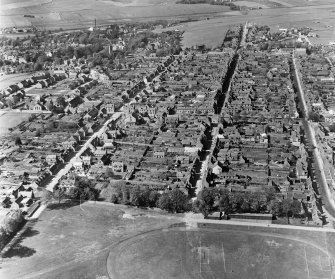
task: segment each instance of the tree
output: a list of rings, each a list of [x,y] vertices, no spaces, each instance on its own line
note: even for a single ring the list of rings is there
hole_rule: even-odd
[[[310,110],[308,117],[308,119],[314,122],[320,122],[320,115],[318,113],[311,111]]]
[[[288,224],[289,224],[289,216],[291,215],[289,215],[291,211],[291,200],[289,199],[284,199],[282,202],[282,210],[285,215],[286,215]]]
[[[197,199],[194,204],[195,208],[201,212],[204,216],[204,218],[207,218],[209,214],[213,212],[214,208],[214,204],[216,199],[218,195],[218,192],[216,188],[205,188],[199,192]]]
[[[118,204],[119,202],[119,200],[116,194],[114,194],[116,193],[112,194],[110,201],[112,203]]]
[[[41,71],[43,69],[43,65],[39,62],[38,62],[34,64],[34,70],[37,71]]]
[[[249,212],[251,207],[250,206],[250,202],[246,199],[244,199],[241,204],[241,208],[243,212]]]
[[[293,200],[291,204],[291,210],[293,218],[297,215],[299,215],[301,213],[302,205],[301,207],[301,202],[297,200]]]
[[[271,200],[269,204],[268,205],[268,209],[272,215],[278,216],[282,214],[282,203],[279,202],[275,200]]]
[[[152,207],[158,206],[158,201],[161,195],[160,194],[158,191],[152,190],[149,195],[148,199],[149,203],[149,206]]]
[[[58,105],[64,108],[66,106],[66,102],[64,97],[63,96],[59,96],[58,98],[57,96],[56,102]]]
[[[167,193],[163,193],[160,197],[158,201],[158,207],[161,209],[165,210],[169,212],[172,212],[173,204],[172,206],[172,201],[169,194]]]
[[[96,200],[99,196],[99,192],[98,190],[94,188],[94,185],[92,181],[86,178],[76,177],[75,183],[75,187],[71,189],[68,193],[68,196],[73,199],[80,200]]]
[[[170,194],[170,198],[172,202],[172,211],[177,213],[186,211],[187,210],[188,202],[188,198],[186,194],[179,189],[175,188],[177,189],[173,189],[169,194]]]
[[[7,100],[6,101],[7,106],[11,108],[14,104],[12,100],[9,99]]]
[[[111,202],[116,203],[121,203],[123,198],[122,189],[121,190],[122,186],[121,187],[120,185],[115,188],[115,193],[113,193],[111,200]]]
[[[223,191],[220,191],[220,198],[218,204],[218,205],[220,212],[220,217],[222,213],[228,215],[232,210],[230,202],[229,193],[225,188]]]
[[[272,186],[268,186],[270,187],[266,187],[265,190],[266,201],[269,202],[275,198],[275,195],[276,191],[274,187]]]
[[[22,144],[21,138],[19,137],[20,136],[16,137],[15,141],[15,145],[17,146],[21,146]]]
[[[128,204],[130,200],[130,194],[129,187],[125,185],[122,185],[121,190],[122,194],[122,198],[121,203],[124,204]]]
[[[64,197],[65,199],[65,190],[62,188],[57,188],[53,193],[53,197],[56,199],[58,199],[58,203],[60,204],[60,202]]]
[[[41,199],[42,203],[46,203],[51,199],[52,199],[54,195],[52,194],[54,193],[45,189],[43,189],[42,195]]]
[[[19,229],[19,227],[24,221],[24,219],[22,215],[21,210],[17,209],[15,210],[11,210],[6,216],[3,222],[3,231],[7,234],[11,234],[15,232]]]
[[[234,212],[238,212],[241,211],[241,207],[243,203],[244,200],[242,194],[238,192],[232,192],[230,196],[230,200],[232,209]]]
[[[52,100],[51,101],[46,103],[45,105],[48,110],[51,111],[52,111],[54,106]]]
[[[142,204],[142,193],[139,186],[131,188],[130,193],[130,201],[131,205],[137,206],[141,206]]]
[[[293,217],[297,215],[301,212],[301,202],[300,202],[297,200],[288,199],[284,199],[282,202],[283,213],[286,215],[288,223],[289,225],[289,217],[291,216]]]
[[[260,192],[254,192],[250,194],[251,201],[250,206],[253,211],[260,212],[266,205],[266,198],[264,193]]]
[[[150,206],[150,198],[151,192],[156,192],[147,188],[143,189],[145,190],[141,190],[141,204],[140,206],[142,206],[146,207]],[[154,205],[155,207],[155,202]]]

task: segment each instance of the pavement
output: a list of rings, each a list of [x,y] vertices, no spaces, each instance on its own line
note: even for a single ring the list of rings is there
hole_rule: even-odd
[[[298,226],[292,225],[274,224],[262,223],[251,221],[226,220],[204,219],[202,214],[186,213],[184,217],[183,216],[183,221],[185,222],[188,227],[197,227],[198,224],[202,224],[207,223],[207,224],[232,225],[236,225],[252,227],[258,227],[277,228],[282,229],[301,230],[307,231],[330,232],[335,232],[335,229],[326,227],[316,227]]]

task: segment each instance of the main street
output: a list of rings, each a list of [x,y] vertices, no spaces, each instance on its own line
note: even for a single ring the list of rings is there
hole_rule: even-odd
[[[335,221],[335,202],[333,198],[327,182],[324,170],[324,165],[318,146],[315,135],[315,132],[311,124],[308,120],[308,114],[309,110],[305,99],[305,95],[301,83],[301,78],[300,74],[294,54],[293,55],[293,64],[296,78],[298,86],[298,92],[299,96],[303,109],[304,125],[307,137],[311,147],[313,148],[313,153],[315,170],[319,179],[318,184],[324,205],[323,206],[325,210],[331,218]]]

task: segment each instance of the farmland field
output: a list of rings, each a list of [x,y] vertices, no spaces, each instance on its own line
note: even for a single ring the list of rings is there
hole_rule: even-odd
[[[139,279],[144,278],[160,279],[177,278],[249,278],[253,279],[272,278],[309,278],[329,278],[333,265],[335,237],[334,232],[327,232],[229,225],[220,225],[218,229],[208,224],[208,228],[187,228],[182,225],[183,215],[170,215],[150,210],[137,209],[114,205],[88,204],[81,205],[75,204],[56,204],[44,211],[38,221],[28,223],[22,236],[17,241],[13,248],[4,254],[0,266],[0,278],[10,279],[15,278],[25,279],[32,278],[40,279],[63,278]]]
[[[300,7],[255,10],[251,11],[246,15],[241,16],[238,12],[231,12],[219,13],[213,18],[206,20],[185,23],[167,28],[159,31],[170,30],[176,29],[185,31],[184,38],[182,42],[184,47],[189,47],[195,44],[204,43],[209,46],[216,46],[222,43],[223,37],[229,26],[246,23],[245,21],[262,25],[269,25],[274,32],[280,28],[301,27],[311,27],[314,33],[318,34],[320,38],[312,38],[313,43],[322,43],[326,44],[335,40],[334,18],[335,16],[335,2],[331,5],[327,5]]]
[[[1,3],[1,8],[2,10],[6,10],[22,8],[30,7],[35,6],[41,5],[52,2],[52,0],[29,0],[25,1],[14,1],[14,3],[8,2],[7,4],[3,3]]]
[[[28,26],[32,25],[43,28],[50,29],[72,29],[85,28],[93,25],[95,18],[98,24],[107,24],[114,22],[147,21],[161,19],[196,19],[200,20],[210,17],[218,17],[226,19],[225,25],[230,24],[230,20],[242,22],[249,18],[256,22],[268,13],[273,17],[281,17],[281,23],[287,22],[281,16],[290,16],[290,10],[301,12],[303,18],[310,18],[308,7],[313,5],[313,8],[326,8],[328,13],[326,15],[322,14],[323,18],[333,18],[332,9],[335,9],[334,1],[328,0],[317,0],[313,1],[299,0],[255,0],[241,1],[251,6],[258,5],[264,7],[268,6],[269,9],[250,11],[248,15],[242,15],[238,12],[231,12],[228,7],[222,6],[203,4],[186,5],[182,4],[176,4],[176,0],[99,0],[95,1],[87,0],[54,0],[50,2],[50,0],[16,0],[12,1],[6,0],[1,0],[0,19],[0,27],[17,26]],[[22,16],[26,14],[32,15],[36,18],[29,18]],[[301,19],[294,16],[291,20],[296,21]],[[279,9],[274,9],[279,6],[287,8]]]
[[[237,4],[236,5],[249,7],[252,8],[260,8],[265,9],[263,8],[268,8],[270,7],[264,4],[259,3],[261,2],[245,1],[237,1],[233,3]]]

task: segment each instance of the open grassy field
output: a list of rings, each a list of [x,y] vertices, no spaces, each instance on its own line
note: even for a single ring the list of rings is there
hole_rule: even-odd
[[[332,278],[333,255],[329,253],[326,247],[327,235],[321,234],[312,235],[308,232],[306,237],[302,236],[279,234],[272,233],[268,231],[263,232],[255,230],[250,231],[243,228],[240,231],[238,227],[219,230],[212,229],[188,230],[177,228],[155,232],[139,236],[123,243],[110,253],[107,263],[110,278],[117,279],[123,279],[160,278],[164,279],[173,278],[187,279],[192,278],[230,278],[249,279],[276,278],[280,279],[303,278]]]
[[[242,24],[247,21],[253,23],[270,26],[274,31],[284,27],[310,27],[321,37],[311,39],[315,43],[321,43],[326,44],[335,40],[335,3],[327,5],[300,7],[290,7],[274,9],[251,10],[247,15],[240,15],[239,12],[230,12],[220,13],[211,19],[185,23],[167,28],[162,30],[157,30],[160,32],[166,30],[172,30],[176,29],[185,31],[182,43],[184,47],[189,47],[198,44],[204,43],[209,46],[216,46],[221,44],[226,31],[231,25]]]
[[[193,278],[258,278],[298,278],[330,278],[335,249],[335,233],[272,228],[229,225],[220,225],[219,230],[208,223],[206,228],[186,227],[182,226],[183,216],[174,216],[150,210],[144,210],[111,205],[91,204],[72,204],[67,206],[55,204],[52,208],[47,209],[37,222],[29,222],[24,233],[17,241],[14,247],[3,256],[0,265],[0,278],[41,279],[62,278],[137,279],[146,278],[155,279],[180,278],[184,279]]]
[[[98,278],[108,278],[106,262],[109,253],[112,247],[121,240],[152,229],[157,229],[177,222],[174,218],[164,218],[164,215],[145,210],[127,209],[123,207],[86,204],[81,206],[74,204],[67,206],[57,204],[43,212],[38,222],[32,222],[27,225],[26,231],[16,244],[14,248],[8,251],[0,261],[0,278],[13,279],[37,278],[46,279],[62,278],[66,279],[73,278],[87,279]]]
[[[218,20],[205,20],[201,21],[197,21],[184,23],[180,25],[165,29],[158,29],[154,32],[161,32],[164,30],[183,30],[184,32],[183,38],[181,43],[183,48],[204,44],[209,47],[214,48],[221,45],[228,29],[229,29],[229,25],[224,25],[218,24]]]
[[[4,135],[8,133],[9,131],[8,129],[16,126],[22,122],[23,121],[28,120],[31,114],[32,113],[24,113],[12,111],[7,111],[9,112],[0,112],[0,135]]]
[[[31,75],[32,74],[24,73],[21,73],[17,74],[13,74],[0,76],[0,90],[7,88],[9,86],[19,82],[25,79],[30,77]]]

